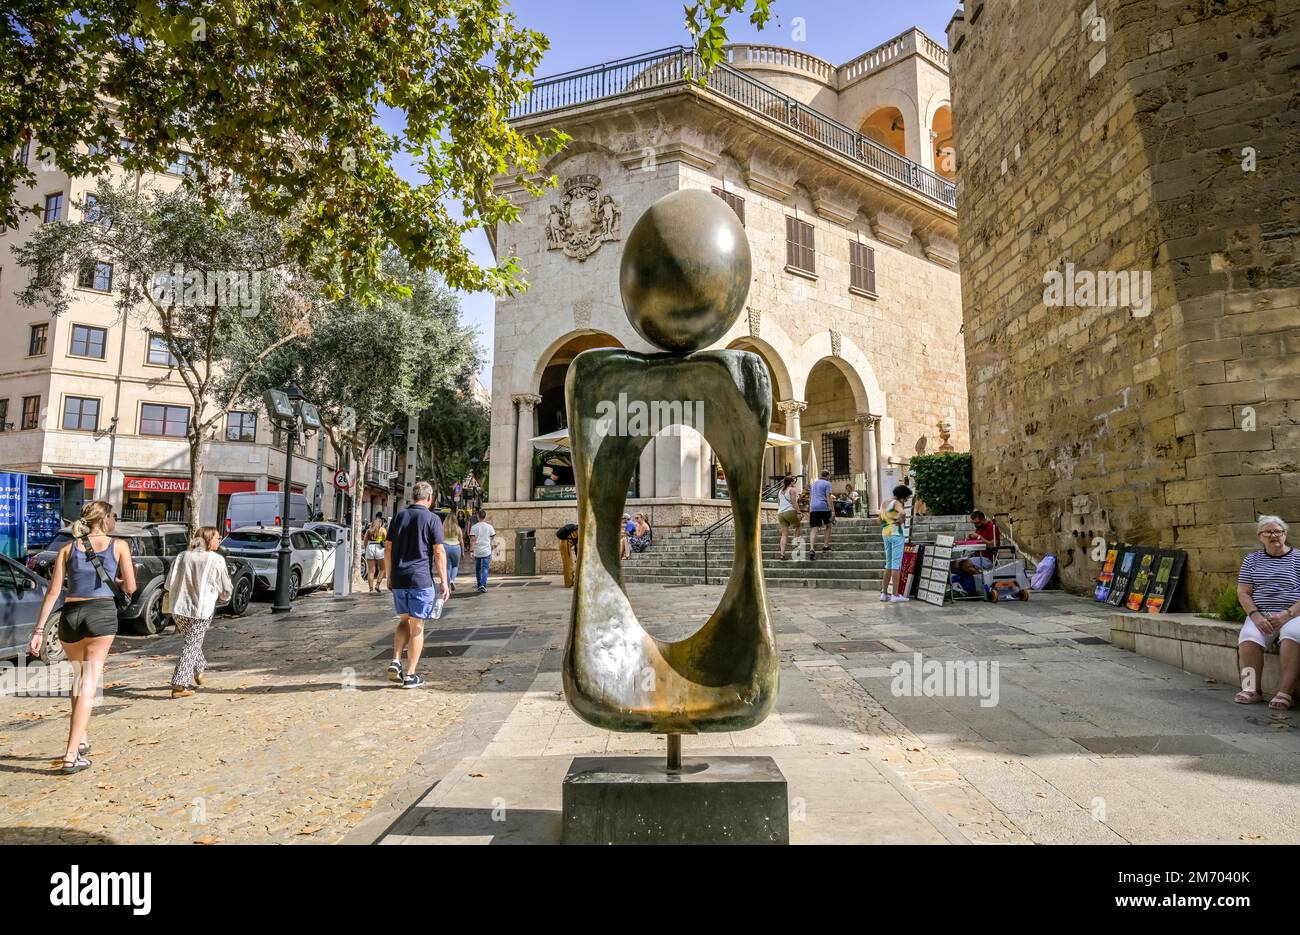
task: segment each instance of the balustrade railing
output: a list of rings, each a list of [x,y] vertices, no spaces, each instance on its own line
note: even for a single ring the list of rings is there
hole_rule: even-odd
[[[878,174],[885,176],[953,209],[957,205],[955,184],[841,123],[723,62],[710,71],[704,87],[744,108],[790,128]],[[632,93],[695,81],[704,71],[699,57],[692,48],[676,47],[568,72],[534,82],[528,94],[511,109],[512,120]]]

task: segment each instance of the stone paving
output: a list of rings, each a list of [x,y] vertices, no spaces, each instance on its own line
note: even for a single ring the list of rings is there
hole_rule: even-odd
[[[429,688],[402,692],[386,680],[375,642],[392,633],[391,598],[386,594],[336,600],[327,594],[304,595],[287,616],[270,615],[269,602],[255,601],[243,619],[217,618],[204,646],[209,665],[204,687],[193,697],[172,700],[168,682],[181,640],[170,630],[155,638],[118,636],[107,667],[104,696],[90,724],[92,768],[66,778],[56,772],[66,741],[68,702],[60,698],[4,697],[0,701],[0,843],[35,842],[175,843],[334,842],[357,824],[409,766],[419,752],[466,708],[492,659],[483,654],[443,660],[429,670]]]
[[[66,779],[52,773],[66,731],[66,701],[0,697],[0,841],[522,843],[558,841],[561,780],[574,754],[612,753],[663,756],[662,737],[601,732],[580,722],[563,701],[559,670],[571,596],[556,578],[496,579],[486,595],[459,593],[431,634],[422,670],[430,684],[420,691],[398,691],[382,677],[393,622],[387,597],[308,595],[283,619],[258,603],[243,620],[218,620],[207,645],[212,677],[198,697],[172,701],[165,688],[178,638],[120,638],[111,660],[105,701],[92,722],[95,768]],[[864,591],[772,591],[782,662],[781,694],[773,716],[749,732],[685,737],[685,755],[772,755],[789,780],[793,843],[1262,842],[1300,842],[1300,716],[1231,704],[1232,689],[1106,643],[1110,609],[1061,594],[1039,594],[1029,604],[881,605]],[[705,619],[723,593],[719,586],[631,585],[628,591],[652,633],[667,639],[682,637]],[[965,687],[908,680],[920,693],[899,692],[890,665],[916,662],[918,653],[929,663],[991,664]]]

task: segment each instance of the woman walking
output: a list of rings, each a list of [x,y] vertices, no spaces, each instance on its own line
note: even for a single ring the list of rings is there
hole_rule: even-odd
[[[109,502],[98,500],[83,504],[80,517],[69,529],[73,540],[61,547],[52,568],[50,584],[41,605],[37,626],[29,645],[30,654],[39,655],[46,622],[66,583],[67,590],[61,612],[59,636],[74,671],[68,744],[60,771],[65,775],[78,772],[91,766],[85,755],[91,750],[86,734],[97,688],[101,683],[105,661],[117,631],[116,590],[129,597],[137,587],[128,543],[111,537],[117,522]]]
[[[444,546],[446,558],[449,591],[455,591],[454,582],[458,572],[458,568],[463,554],[463,533],[455,510],[451,510],[448,514],[443,526],[444,540]]]
[[[384,544],[387,534],[387,529],[381,516],[375,516],[364,533],[365,545],[365,557],[367,564],[368,575],[367,579],[371,593],[382,590],[382,585],[384,578]]]
[[[794,476],[788,475],[782,479],[779,495],[778,519],[781,532],[779,551],[779,559],[785,561],[787,557],[786,552],[787,534],[797,539],[801,529],[801,516],[799,510],[799,502],[800,492]]]
[[[171,680],[172,698],[188,697],[195,693],[193,686],[202,684],[206,663],[202,648],[204,639],[218,602],[228,600],[233,589],[224,557],[219,554],[220,534],[216,527],[206,526],[198,529],[187,550],[174,560],[169,570],[165,584],[167,609],[184,641],[180,656]]]
[[[882,581],[881,602],[905,602],[910,599],[899,592],[901,587],[901,567],[905,541],[904,531],[905,509],[906,502],[912,495],[912,490],[906,486],[900,485],[893,489],[893,497],[882,506],[880,515],[885,552],[885,572]]]

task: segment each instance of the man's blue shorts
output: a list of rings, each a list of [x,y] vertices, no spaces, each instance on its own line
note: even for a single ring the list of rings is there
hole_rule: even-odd
[[[412,617],[424,620],[430,619],[433,615],[438,589],[433,588],[392,589],[395,610],[399,615],[406,614]]]

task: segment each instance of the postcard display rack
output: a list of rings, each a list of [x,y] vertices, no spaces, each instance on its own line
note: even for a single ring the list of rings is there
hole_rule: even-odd
[[[944,604],[948,593],[951,557],[954,537],[950,535],[937,535],[934,544],[928,545],[925,549],[918,581],[918,597],[925,602],[940,606]]]

